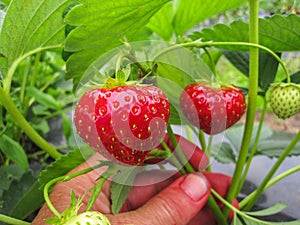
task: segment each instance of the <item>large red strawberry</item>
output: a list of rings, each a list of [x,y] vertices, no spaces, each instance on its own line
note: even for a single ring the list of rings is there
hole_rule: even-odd
[[[217,88],[212,87],[198,83],[192,83],[186,87],[180,98],[180,104],[184,114],[190,123],[202,130],[208,134],[216,134],[221,132],[230,127],[234,124],[241,118],[244,113],[246,108],[245,99],[244,95],[241,90],[235,87],[229,86],[224,86]]]
[[[165,135],[170,112],[170,108],[168,100],[164,93],[159,88],[152,86],[119,86],[111,88],[99,88],[90,90],[83,95],[77,105],[75,110],[74,119],[77,131],[81,138],[93,148],[109,159],[116,159],[121,163],[132,165],[138,165],[143,164],[148,152],[158,146]]]

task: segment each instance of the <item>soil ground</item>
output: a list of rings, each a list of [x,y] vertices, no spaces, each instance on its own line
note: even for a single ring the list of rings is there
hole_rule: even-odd
[[[274,130],[287,132],[290,133],[297,133],[300,129],[300,113],[297,114],[292,117],[285,120],[280,119],[276,117],[273,113],[266,113],[265,118],[265,124],[269,127]],[[259,121],[261,113],[260,115],[259,111],[256,115],[256,120]]]

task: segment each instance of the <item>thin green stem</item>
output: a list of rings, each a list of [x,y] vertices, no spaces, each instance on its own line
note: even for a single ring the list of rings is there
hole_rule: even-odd
[[[203,48],[208,57],[209,61],[210,62],[212,71],[215,76],[216,81],[217,79],[216,75],[217,77],[217,72],[215,63],[210,53],[207,49],[208,48]]]
[[[26,108],[25,103],[25,90],[27,85],[27,81],[28,77],[31,64],[29,63],[28,63],[23,75],[22,80],[20,92],[20,100],[23,107],[25,109]],[[23,114],[26,115],[26,113]],[[22,110],[24,111],[26,110]]]
[[[167,128],[168,133],[171,141],[178,156],[180,161],[184,164],[184,166],[188,172],[195,172],[194,168],[191,165],[184,154],[182,150],[178,144],[178,142],[176,138],[170,125]]]
[[[173,145],[176,150],[181,162],[184,163],[185,166],[184,166],[188,173],[191,173],[196,172],[194,169],[187,160],[181,148],[179,148],[179,146],[175,136],[171,127],[169,125],[168,128],[168,133],[170,137],[170,139]],[[207,204],[212,210],[217,221],[219,225],[227,225],[227,224],[226,220],[217,204],[215,200],[211,195],[208,199]],[[167,144],[165,147],[168,148]]]
[[[280,174],[271,180],[265,185],[264,190],[265,190],[273,185],[277,183],[281,180],[295,173],[300,171],[300,166],[297,166],[284,172]],[[257,191],[256,189],[255,191],[250,194],[239,203],[240,208],[244,208],[252,198],[256,195]]]
[[[98,167],[99,167],[99,165],[97,166],[88,168],[77,172],[72,174],[65,175],[55,178],[51,180],[44,186],[44,190],[43,191],[45,201],[49,208],[53,213],[53,214],[59,218],[61,217],[61,215],[56,209],[52,203],[49,197],[49,191],[51,187],[55,184],[60,181],[68,181],[76,177],[87,173],[90,172]]]
[[[11,85],[12,79],[13,76],[17,67],[20,63],[22,61],[29,56],[35,54],[44,50],[46,50],[58,48],[62,48],[62,45],[52,45],[54,46],[41,47],[34,49],[26,53],[20,57],[15,60],[9,68],[8,72],[3,80],[3,88],[8,95],[10,92]]]
[[[227,198],[228,202],[232,202],[234,198],[238,195],[238,187],[243,184],[240,183],[243,170],[245,164],[249,149],[254,125],[256,110],[256,104],[258,88],[259,62],[259,48],[250,48],[249,51],[250,51],[249,80],[248,106],[247,108],[246,121],[240,152],[238,158],[230,187],[227,194]],[[250,16],[249,33],[251,34],[249,38],[250,43],[257,45],[259,40],[258,22],[259,0],[249,0],[249,8]],[[227,217],[229,213],[229,208],[225,206],[224,213],[225,217]]]
[[[207,147],[206,142],[205,135],[203,131],[201,130],[199,130],[199,132],[198,137],[203,151],[205,152]]]
[[[253,206],[257,200],[258,198],[264,190],[267,184],[271,179],[282,163],[285,159],[290,153],[294,148],[296,145],[300,140],[300,130],[295,136],[293,139],[274,164],[269,172],[256,190],[256,192],[254,196],[250,199],[248,203],[245,207],[245,210],[250,210]]]
[[[3,105],[10,114],[14,121],[17,121],[17,124],[33,142],[43,150],[48,153],[51,157],[55,158],[55,159],[60,157],[61,155],[56,149],[37,133],[32,127],[29,123],[20,112],[16,106],[15,105],[10,96],[6,93],[4,89],[0,86],[0,101],[1,101]]]
[[[247,177],[248,172],[253,158],[256,152],[258,144],[259,144],[260,137],[264,121],[265,117],[267,102],[265,96],[263,99],[263,107],[261,113],[261,115],[257,131],[255,139],[253,144],[252,149],[248,158],[246,166],[244,170],[243,175],[241,179],[240,185],[238,189],[238,193],[240,192]]]
[[[211,194],[208,199],[206,204],[208,205],[213,212],[216,220],[217,220],[218,225],[227,225],[227,222],[224,216],[223,215],[223,214],[215,200]]]
[[[192,142],[194,139],[193,135],[193,131],[189,125],[185,125],[185,130],[187,135],[187,139]]]
[[[166,151],[168,152],[169,157],[168,157],[170,162],[179,170],[181,174],[186,174],[187,172],[186,173],[185,169],[180,162],[172,152],[168,145],[164,142],[161,143],[161,144],[165,150]]]
[[[86,211],[90,211],[92,207],[96,201],[98,197],[102,190],[102,188],[104,184],[107,179],[107,178],[102,176],[99,181],[93,188],[93,192],[88,202],[86,209]]]
[[[267,221],[263,221],[256,218],[250,216],[236,208],[231,204],[223,198],[213,189],[211,189],[212,194],[228,208],[234,212],[236,214],[240,215],[242,217],[246,218],[250,220],[259,223],[257,224],[262,224],[271,225],[271,223]]]
[[[209,47],[236,46],[244,46],[252,48],[260,49],[265,51],[269,53],[278,61],[282,68],[287,78],[287,82],[290,82],[290,76],[286,66],[282,60],[275,52],[268,48],[264,46],[257,43],[251,42],[252,43],[246,42],[202,42],[201,39],[192,42],[184,43],[170,46],[162,51],[156,56],[155,55],[154,61],[159,57],[164,54],[171,51],[184,47],[188,48],[189,47],[204,48]],[[254,35],[252,33],[251,38],[254,38]]]
[[[19,225],[30,225],[31,223],[24,221],[14,218],[8,216],[3,214],[0,214],[0,221],[6,224]]]
[[[33,72],[31,76],[30,82],[30,86],[34,86],[36,80],[37,74],[38,76],[39,66],[41,56],[41,52],[37,52],[35,56],[35,60],[33,68]]]
[[[213,140],[213,135],[210,135],[209,137],[208,144],[205,150],[205,153],[207,156],[209,160],[211,156],[211,152]],[[211,166],[209,162],[208,168],[207,166],[206,171],[211,171]]]

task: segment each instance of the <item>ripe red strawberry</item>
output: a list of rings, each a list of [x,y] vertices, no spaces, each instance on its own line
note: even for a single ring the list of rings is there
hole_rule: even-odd
[[[227,86],[219,88],[215,88],[205,85],[198,83],[194,83],[187,86],[184,91],[181,95],[180,100],[180,104],[184,114],[190,123],[202,130],[208,134],[216,134],[221,132],[235,124],[242,116],[244,113],[246,108],[245,99],[244,95],[241,90],[235,87],[231,87]]]
[[[158,88],[153,86],[120,86],[111,88],[99,88],[88,91],[82,97],[77,105],[75,110],[74,119],[77,131],[81,138],[93,148],[109,159],[116,159],[121,163],[132,165],[136,165],[143,164],[148,152],[157,146],[165,136],[167,123],[170,113],[169,103],[167,98],[163,92]]]

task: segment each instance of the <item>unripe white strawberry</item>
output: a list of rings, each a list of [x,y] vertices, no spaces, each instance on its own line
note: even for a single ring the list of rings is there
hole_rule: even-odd
[[[278,84],[273,84],[270,91],[270,104],[273,111],[278,117],[282,119],[286,119],[294,115],[300,111],[300,85],[292,83],[276,83]]]
[[[109,221],[106,216],[99,212],[95,211],[89,211],[80,214],[72,218],[64,223],[66,225],[105,225],[111,225]]]

